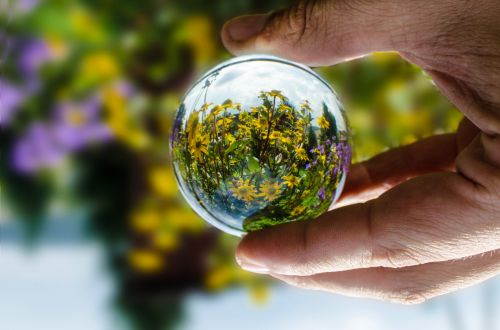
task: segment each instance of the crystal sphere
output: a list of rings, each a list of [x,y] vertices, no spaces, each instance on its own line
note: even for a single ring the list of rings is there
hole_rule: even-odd
[[[252,55],[233,58],[215,67],[194,84],[184,97],[177,111],[170,142],[174,171],[181,192],[190,205],[202,218],[223,231],[236,235],[283,223],[300,220],[311,220],[326,212],[339,196],[343,187],[351,157],[348,126],[342,106],[331,87],[319,76],[306,66],[275,57],[260,55]]]

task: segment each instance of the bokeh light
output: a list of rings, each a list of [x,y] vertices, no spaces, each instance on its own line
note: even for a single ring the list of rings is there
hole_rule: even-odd
[[[0,317],[0,323],[15,318],[18,324],[29,324],[24,329],[75,329],[91,310],[99,309],[98,316],[106,315],[114,322],[102,329],[170,329],[190,321],[193,292],[207,298],[208,304],[228,294],[238,289],[248,291],[249,302],[262,307],[259,313],[266,313],[266,303],[281,293],[269,278],[242,271],[233,259],[238,239],[207,226],[185,202],[176,185],[169,152],[169,138],[182,95],[204,71],[231,57],[220,44],[219,31],[225,21],[240,14],[265,12],[291,4],[285,0],[190,1],[0,0],[0,183],[1,187],[0,262],[2,266],[0,304],[6,313]],[[342,101],[352,128],[353,161],[358,162],[385,150],[435,134],[454,131],[462,116],[435,88],[421,70],[393,53],[378,53],[352,62],[315,70],[333,87]],[[353,304],[332,298],[331,313]],[[307,315],[291,311],[294,304],[284,302],[285,311],[308,320]],[[368,315],[373,306],[360,304],[356,315]],[[107,294],[106,306],[90,303],[92,298],[103,297]],[[83,281],[84,274],[89,281],[80,286],[69,285],[70,279]],[[98,279],[86,271],[93,267],[102,271]],[[239,323],[237,313],[224,319]],[[207,329],[219,328],[215,322],[200,327]],[[13,322],[4,326],[10,329],[22,329]],[[488,290],[490,307],[494,290]],[[266,316],[272,321],[275,309]],[[31,308],[27,319],[25,308]],[[5,308],[19,306],[19,310]],[[89,325],[86,329],[100,329]]]

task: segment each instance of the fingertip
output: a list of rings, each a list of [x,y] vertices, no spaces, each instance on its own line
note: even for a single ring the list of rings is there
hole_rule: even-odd
[[[247,233],[243,236],[241,240],[236,249],[236,253],[237,259],[246,261],[255,259],[259,259],[259,252],[266,243],[266,237],[263,237],[270,228],[266,228],[261,230]]]
[[[236,261],[241,268],[247,271],[262,274],[268,274],[270,271],[269,267],[263,264],[255,254],[255,249],[252,247],[256,245],[253,243],[253,239],[248,239],[249,237],[253,237],[255,233],[251,233],[246,235],[245,235],[240,243],[237,247],[235,257]],[[258,244],[257,249],[258,251]]]
[[[229,25],[231,21],[227,21],[223,26],[220,32],[220,35],[223,46],[233,55],[237,55],[236,49],[235,45],[236,43],[231,37],[228,30],[228,25]]]
[[[258,14],[256,15],[246,15],[237,17],[230,20],[224,25],[223,30],[226,31],[227,35],[229,39],[235,42],[242,42],[246,41],[255,36],[261,33],[265,26],[269,17],[269,14]]]
[[[292,28],[282,20],[279,19],[284,15],[276,15],[277,11],[269,14],[261,14],[240,16],[227,21],[223,26],[221,30],[221,37],[224,47],[235,56],[251,54],[268,54],[303,63],[312,66],[320,66],[333,64],[337,62],[332,56],[330,51],[335,52],[328,47],[324,47],[325,42],[319,43],[316,38],[299,36],[299,33],[296,28]]]
[[[255,50],[253,46],[255,38],[261,33],[265,26],[269,17],[269,14],[259,14],[255,15],[245,15],[234,18],[226,22],[221,29],[221,37],[223,44],[228,51],[235,55],[241,55],[249,53]]]

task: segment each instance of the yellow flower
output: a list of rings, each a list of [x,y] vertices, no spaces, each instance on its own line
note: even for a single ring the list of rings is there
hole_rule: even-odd
[[[163,261],[160,255],[154,251],[146,250],[134,250],[129,253],[128,258],[130,265],[137,270],[142,272],[151,273],[159,270],[163,265]]]
[[[108,87],[103,92],[103,100],[105,111],[107,125],[112,129],[115,136],[126,143],[133,148],[140,149],[147,147],[149,145],[150,141],[148,134],[139,127],[136,120],[130,116],[127,107],[127,101],[125,96],[115,87]]]
[[[333,186],[333,189],[336,189],[338,186],[340,182],[340,179],[341,175],[337,175],[336,180]]]
[[[211,290],[218,290],[223,288],[233,281],[235,276],[234,277],[234,272],[232,268],[227,266],[220,266],[210,271],[207,275],[205,282],[206,287]]]
[[[281,100],[285,99],[284,98],[284,97],[281,91],[277,90],[271,90],[271,91],[267,93],[270,97],[275,97],[280,99]]]
[[[154,235],[153,240],[153,242],[154,246],[163,251],[169,251],[173,250],[176,246],[178,246],[179,241],[178,237],[174,232],[170,231],[163,231],[165,230],[158,232]]]
[[[68,12],[68,16],[70,24],[71,32],[75,33],[78,39],[84,39],[85,41],[100,42],[104,40],[105,36],[105,31],[103,23],[97,20],[98,15],[94,15],[90,10],[85,10],[81,7],[76,7]]]
[[[192,140],[190,144],[190,152],[192,156],[193,156],[202,164],[203,160],[202,154],[208,155],[208,145],[209,139],[208,135],[199,133],[199,131],[196,131]]]
[[[308,159],[308,157],[306,151],[301,147],[299,148],[295,148],[295,150],[297,157],[301,160],[307,161]]]
[[[310,103],[306,100],[305,102],[300,105],[300,107],[301,109],[306,111],[308,112],[312,111],[311,106],[310,108]]]
[[[178,194],[178,192],[173,173],[171,169],[165,166],[158,166],[150,170],[148,177],[150,186],[155,193],[163,197],[176,197]]]
[[[240,121],[238,124],[237,134],[240,139],[244,139],[250,136],[251,132],[251,127],[248,125],[251,124],[244,121]]]
[[[228,145],[229,145],[233,144],[236,140],[236,138],[230,133],[226,133],[226,135],[224,135],[225,140],[226,138],[227,144]]]
[[[264,117],[260,117],[258,118],[253,120],[253,124],[256,128],[261,129],[267,129],[268,127],[268,122],[266,118]]]
[[[253,124],[252,121],[254,120],[251,116],[249,112],[245,111],[242,111],[237,115],[232,116],[233,120],[237,120],[239,123],[243,123],[248,126],[248,125]]]
[[[198,232],[203,229],[205,224],[191,209],[187,208],[170,208],[166,211],[164,215],[165,223],[170,228],[177,231],[181,231]]]
[[[221,118],[217,120],[216,125],[219,130],[220,128],[220,127],[224,125],[225,129],[226,128],[232,123],[232,119],[228,118]]]
[[[204,112],[207,110],[208,110],[209,106],[213,104],[209,102],[206,103],[204,103],[201,108],[200,110]]]
[[[292,209],[291,215],[294,216],[300,215],[305,209],[305,207],[301,205],[296,206],[293,210]]]
[[[284,104],[280,104],[280,106],[278,108],[279,111],[286,111],[291,112],[292,110],[292,108],[291,107]]]
[[[281,137],[280,140],[282,143],[289,144],[291,143],[291,139],[288,137]]]
[[[197,127],[199,120],[199,113],[198,111],[194,111],[194,112],[190,114],[188,119],[186,131],[187,131],[190,137],[192,137],[192,136],[197,129]]]
[[[70,108],[65,114],[65,119],[70,125],[78,127],[83,126],[87,121],[87,120],[83,113],[82,109],[78,108]]]
[[[263,284],[256,284],[258,285],[254,285],[250,288],[251,300],[256,304],[261,305],[267,302],[269,298],[269,290],[267,286]]]
[[[282,133],[278,131],[273,131],[270,135],[270,139],[274,140],[276,139],[280,139],[282,137]]]
[[[161,218],[159,213],[153,210],[142,210],[134,212],[131,216],[131,225],[133,229],[139,232],[145,233],[146,232],[151,232],[157,230],[160,226],[161,222]]]
[[[233,103],[232,100],[228,100],[226,103],[222,104],[222,106],[224,109],[235,108],[233,109],[238,109],[242,106],[241,105],[240,103]]]
[[[217,105],[213,106],[210,112],[211,116],[214,117],[218,115],[224,111],[225,110],[230,108],[239,109],[241,105],[238,103],[233,103],[230,99],[228,102],[221,105]]]
[[[95,83],[99,82],[108,81],[118,76],[120,71],[118,64],[115,57],[111,54],[103,51],[88,54],[83,60],[80,67],[80,76],[91,83]]]
[[[249,180],[244,181],[241,179],[236,182],[232,188],[230,188],[231,191],[235,197],[241,200],[248,202],[252,201],[257,195],[255,188],[255,186],[250,184]]]
[[[182,38],[182,41],[190,45],[194,52],[196,64],[204,64],[213,60],[217,54],[216,41],[214,40],[213,23],[211,18],[200,15],[186,17],[183,24],[179,30],[179,37]]]
[[[222,111],[226,108],[220,105],[216,105],[212,108],[211,113],[214,116],[216,116],[222,112]]]
[[[68,52],[68,46],[59,36],[52,34],[48,34],[45,40],[49,50],[51,56],[55,59],[60,61],[67,56]]]
[[[298,185],[300,181],[299,178],[293,175],[286,175],[288,176],[283,176],[283,180],[285,180],[284,182],[289,188],[293,188],[294,186]]]
[[[130,131],[123,137],[125,142],[133,148],[138,149],[143,149],[149,145],[151,141],[150,142],[150,137],[144,132],[143,131],[138,129],[139,128],[133,128],[135,129],[130,129]]]
[[[260,192],[259,196],[269,201],[273,201],[274,200],[280,196],[281,190],[280,185],[276,182],[272,182],[269,180],[265,180],[261,185],[259,188]]]
[[[327,119],[323,116],[322,116],[317,119],[317,120],[320,127],[324,129],[328,129],[330,125],[330,124]]]

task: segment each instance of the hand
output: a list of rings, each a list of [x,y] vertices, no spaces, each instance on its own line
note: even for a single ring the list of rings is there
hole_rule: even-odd
[[[287,9],[268,15],[243,16],[230,21],[223,27],[222,38],[226,48],[235,54],[254,53],[269,53],[316,66],[329,65],[376,51],[397,51],[408,60],[420,66],[431,76],[438,87],[466,116],[456,134],[436,136],[380,155],[366,162],[353,166],[341,203],[347,206],[333,210],[313,221],[292,223],[251,233],[244,237],[237,250],[237,260],[244,269],[267,274],[296,286],[355,296],[376,298],[405,303],[415,303],[483,281],[500,273],[500,4],[497,0],[466,1],[462,0],[351,0],[304,0]]]

